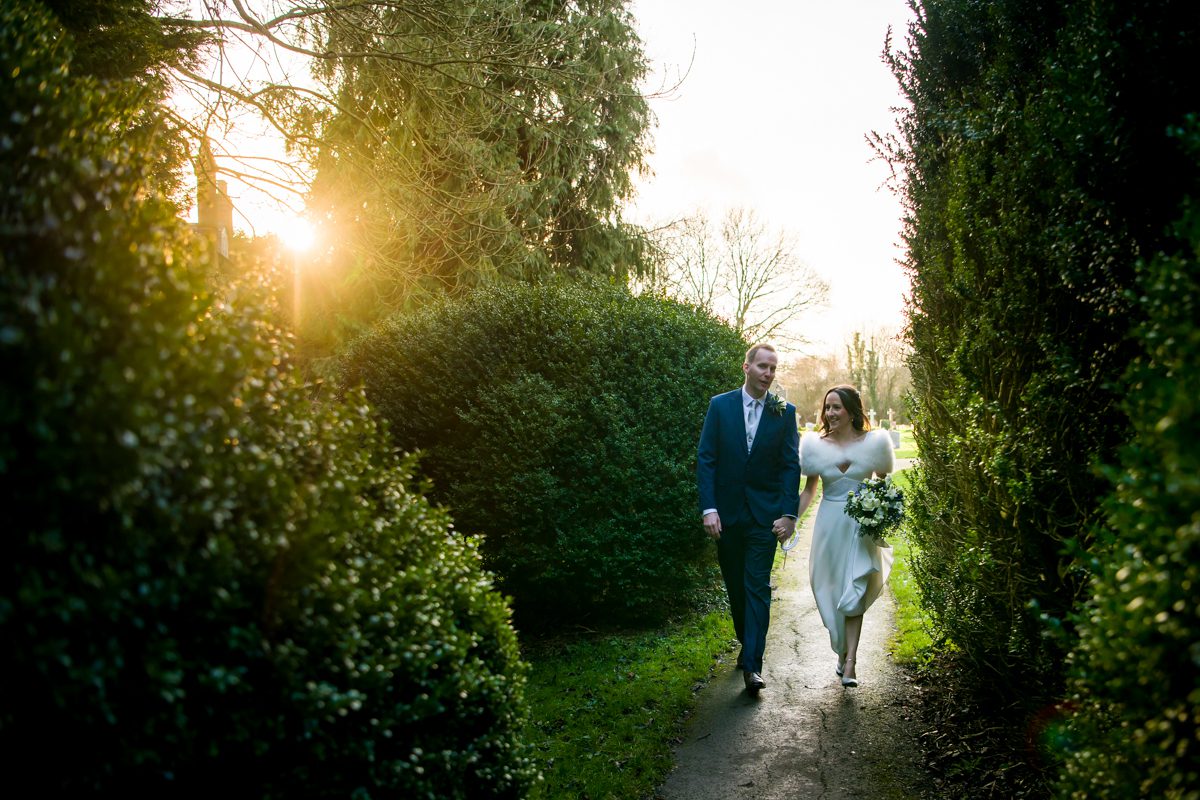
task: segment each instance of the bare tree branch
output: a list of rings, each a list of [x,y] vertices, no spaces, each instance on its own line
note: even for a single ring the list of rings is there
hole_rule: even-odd
[[[724,319],[749,341],[771,340],[799,346],[808,340],[797,330],[796,323],[802,312],[823,305],[827,300],[829,285],[796,257],[796,242],[785,231],[770,231],[753,211],[738,208],[726,212],[718,232],[714,232],[705,215],[698,213],[665,229],[655,238],[661,253],[663,280],[668,294],[700,307]]]

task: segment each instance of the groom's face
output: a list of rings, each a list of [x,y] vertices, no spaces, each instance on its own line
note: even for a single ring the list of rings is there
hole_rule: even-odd
[[[749,362],[743,364],[743,370],[745,374],[747,391],[753,396],[760,397],[769,389],[774,380],[777,366],[777,353],[764,349],[759,349]]]

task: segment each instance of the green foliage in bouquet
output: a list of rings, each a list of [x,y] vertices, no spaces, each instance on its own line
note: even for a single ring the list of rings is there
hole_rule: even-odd
[[[1066,757],[1060,788],[1062,797],[1115,800],[1139,797],[1196,798],[1200,779],[1200,624],[1196,601],[1200,578],[1200,382],[1200,199],[1198,193],[1186,203],[1186,216],[1178,228],[1183,248],[1138,265],[1138,287],[1145,321],[1135,334],[1143,350],[1127,378],[1134,389],[1125,403],[1135,434],[1108,471],[1117,489],[1107,508],[1111,534],[1097,554],[1091,598],[1079,619],[1079,641],[1071,657],[1071,701],[1076,713],[1060,753]],[[1200,167],[1200,117],[1177,133],[1188,140]]]
[[[0,228],[0,502],[5,510],[6,553],[0,568],[0,638],[4,645],[0,738],[9,782],[55,796],[518,797],[532,779],[518,733],[524,721],[523,671],[506,607],[481,569],[476,549],[414,490],[408,464],[394,455],[360,395],[342,404],[316,404],[294,376],[280,332],[262,322],[252,286],[235,297],[214,298],[204,286],[205,262],[173,206],[153,199],[156,144],[128,134],[129,94],[68,76],[68,43],[38,5],[10,1],[0,9]]]
[[[528,626],[598,615],[607,620],[662,616],[712,585],[713,553],[699,525],[694,473],[696,447],[709,397],[738,383],[745,344],[728,327],[689,306],[608,286],[564,283],[487,287],[411,315],[394,317],[351,347],[344,361],[344,384],[361,385],[387,420],[399,449],[421,451],[421,472],[432,480],[431,498],[449,505],[463,530],[483,534],[487,562],[513,597],[519,625]]]

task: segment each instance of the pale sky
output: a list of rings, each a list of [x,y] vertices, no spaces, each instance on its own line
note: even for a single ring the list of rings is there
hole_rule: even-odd
[[[744,0],[736,5],[713,0],[634,0],[632,7],[648,58],[657,70],[651,90],[691,67],[681,87],[669,97],[651,101],[658,121],[650,163],[654,174],[641,185],[637,201],[626,217],[647,224],[681,216],[701,207],[715,220],[735,205],[754,209],[765,224],[794,233],[800,259],[831,283],[830,309],[802,321],[798,330],[813,342],[812,352],[839,351],[852,331],[900,327],[908,279],[899,264],[902,206],[884,183],[889,173],[885,164],[876,161],[864,135],[894,130],[894,107],[903,104],[893,76],[881,58],[888,26],[892,25],[894,46],[902,44],[911,13],[904,0]]]

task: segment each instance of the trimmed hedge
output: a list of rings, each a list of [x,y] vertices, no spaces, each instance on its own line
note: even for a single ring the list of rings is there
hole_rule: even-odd
[[[131,94],[68,78],[68,44],[37,4],[17,2],[0,7],[0,221],[0,476],[0,501],[6,513],[6,556],[0,569],[0,636],[5,648],[0,736],[10,783],[52,794],[295,797],[517,797],[533,778],[517,733],[523,723],[523,673],[506,607],[481,570],[474,543],[454,533],[448,518],[413,491],[408,462],[395,459],[361,396],[342,404],[314,403],[293,374],[282,333],[261,321],[251,289],[222,300],[206,293],[204,260],[171,205],[153,199],[156,143],[124,133]]]
[[[1138,286],[1145,321],[1135,333],[1143,352],[1125,379],[1131,390],[1125,406],[1136,434],[1109,472],[1117,488],[1107,510],[1112,534],[1097,555],[1092,597],[1079,620],[1079,641],[1071,657],[1074,718],[1065,742],[1065,767],[1059,788],[1061,796],[1075,798],[1200,798],[1200,607],[1196,604],[1200,578],[1200,369],[1200,197],[1198,193],[1186,205],[1186,216],[1178,228],[1183,249],[1139,265]],[[1189,128],[1179,130],[1179,137],[1188,139],[1200,167],[1200,118],[1193,116]]]
[[[1140,312],[1129,290],[1138,256],[1164,247],[1167,226],[1194,179],[1190,163],[1165,131],[1195,107],[1200,83],[1191,62],[1200,43],[1194,4],[1187,2],[1065,2],[922,0],[908,53],[894,64],[913,109],[902,116],[903,148],[896,161],[906,171],[908,263],[913,275],[911,326],[914,422],[921,452],[911,501],[913,538],[921,553],[913,570],[939,632],[967,655],[995,692],[1037,702],[1061,690],[1062,663],[1071,637],[1047,637],[1042,615],[1065,621],[1086,597],[1089,574],[1073,556],[1090,548],[1109,487],[1093,465],[1113,460],[1128,431],[1120,378],[1137,352],[1127,333]]]
[[[484,534],[484,551],[504,590],[512,594],[520,624],[537,625],[593,617],[605,620],[662,617],[713,586],[715,563],[697,516],[694,469],[696,447],[709,397],[738,384],[745,345],[733,331],[695,309],[661,298],[631,296],[624,288],[556,283],[489,287],[411,315],[394,317],[349,348],[343,363],[345,386],[361,385],[388,422],[399,449],[421,451],[422,471],[432,480],[431,499],[451,506],[462,529]]]
[[[1187,0],[1065,2],[921,0],[908,54],[893,62],[913,109],[902,119],[904,142],[893,155],[907,173],[909,263],[914,279],[911,325],[914,419],[922,455],[913,490],[911,533],[921,552],[913,569],[939,632],[970,658],[986,691],[1030,712],[1014,746],[1029,754],[1027,735],[1042,733],[1046,753],[1065,759],[1057,791],[1072,798],[1200,797],[1197,753],[1200,688],[1196,591],[1200,512],[1196,442],[1198,222],[1200,75],[1193,66],[1200,39],[1200,16]],[[1048,724],[1047,709],[1062,700],[1067,726]]]

